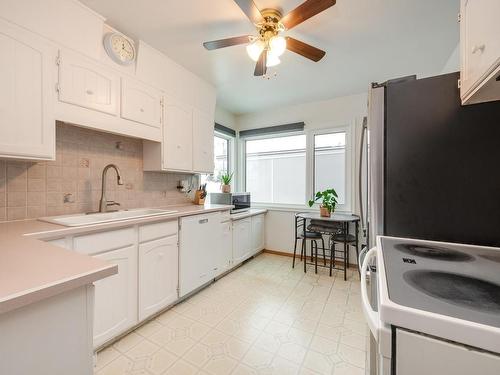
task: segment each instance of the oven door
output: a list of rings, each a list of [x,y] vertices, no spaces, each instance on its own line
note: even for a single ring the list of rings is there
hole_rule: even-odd
[[[367,352],[366,375],[391,375],[391,347],[392,341],[391,328],[381,321],[379,312],[378,297],[378,281],[376,263],[377,249],[373,248],[367,252],[362,261],[361,274],[361,287],[362,307],[366,322],[369,328],[369,336]]]

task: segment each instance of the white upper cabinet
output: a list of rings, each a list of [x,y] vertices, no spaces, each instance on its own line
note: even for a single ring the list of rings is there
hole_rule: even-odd
[[[122,78],[121,83],[121,117],[130,120],[146,125],[161,129],[162,123],[162,95],[160,91],[129,78]]]
[[[59,62],[59,100],[63,102],[113,115],[118,115],[119,99],[119,90],[120,78],[118,74],[80,55],[74,55],[65,51],[60,53]]]
[[[56,56],[56,51],[48,42],[34,34],[0,19],[0,48],[2,52],[0,63],[0,157],[7,157],[27,159],[55,159],[55,146],[54,87],[55,82],[53,73]]]
[[[196,172],[213,173],[214,169],[214,120],[213,116],[210,116],[196,109],[193,112],[193,170]]]
[[[193,111],[191,107],[173,99],[167,98],[164,104],[164,109],[165,121],[163,135],[163,169],[168,170],[192,171],[193,167]]]
[[[497,18],[500,13],[500,0],[462,0],[460,17],[461,31],[460,41],[461,47],[461,95],[463,105],[496,100],[500,100],[500,23]]]
[[[177,235],[173,235],[148,242],[139,245],[139,320],[143,320],[148,317],[176,301],[178,295],[177,291],[178,285],[178,256]],[[175,223],[176,228],[178,223]]]

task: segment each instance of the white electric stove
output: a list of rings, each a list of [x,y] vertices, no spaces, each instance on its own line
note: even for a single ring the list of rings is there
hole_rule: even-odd
[[[412,375],[416,374],[437,375],[466,375],[474,373],[484,375],[500,375],[500,249],[468,245],[380,236],[377,240],[377,246],[369,251],[363,263],[362,284],[363,309],[371,332],[371,374],[392,375]]]

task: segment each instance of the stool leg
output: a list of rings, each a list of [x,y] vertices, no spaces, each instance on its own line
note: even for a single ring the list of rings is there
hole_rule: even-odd
[[[332,269],[334,261],[335,243],[332,241],[331,240],[330,247],[330,268],[329,272],[330,278],[332,275]]]
[[[304,265],[304,273],[306,273],[306,265],[307,261],[306,257],[307,253],[306,252],[307,248],[306,241],[305,239],[302,239],[302,253],[304,257],[303,261]]]
[[[347,256],[348,251],[347,246],[347,242],[344,242],[344,278],[345,282],[347,280],[346,276],[347,266],[347,261],[348,254]]]
[[[293,259],[292,268],[294,268],[295,264],[296,252],[297,244],[297,240],[299,239],[295,238],[294,251],[293,255]]]
[[[315,268],[315,272],[317,275],[318,267],[317,262],[318,248],[316,240],[313,240],[311,243],[311,256],[313,253],[313,248],[314,250]]]
[[[326,266],[326,261],[325,248],[325,244],[323,236],[321,239],[322,244],[323,256],[324,262],[324,266]]]

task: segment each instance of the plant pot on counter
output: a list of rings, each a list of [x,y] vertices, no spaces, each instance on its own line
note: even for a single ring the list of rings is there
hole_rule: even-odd
[[[222,194],[223,193],[230,193],[231,191],[231,185],[223,185],[225,184],[221,185]]]
[[[320,207],[320,216],[323,217],[331,217],[331,212],[328,208],[321,206]]]

